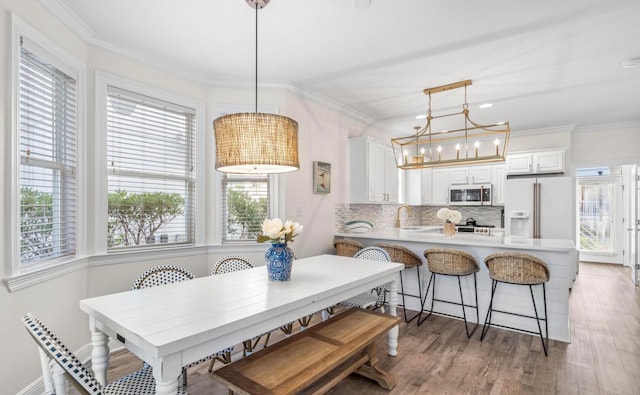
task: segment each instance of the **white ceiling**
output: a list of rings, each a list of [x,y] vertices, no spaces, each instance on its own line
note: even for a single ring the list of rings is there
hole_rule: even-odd
[[[468,79],[474,80],[468,95],[471,120],[482,123],[510,121],[513,132],[564,125],[587,125],[640,120],[640,67],[622,68],[623,60],[640,56],[640,0],[446,0],[372,0],[369,8],[355,8],[350,0],[273,0],[259,15],[259,84],[282,83],[309,90],[336,102],[395,133],[411,132],[413,127],[425,123],[415,119],[415,115],[426,112],[427,100],[422,89]],[[253,86],[255,66],[255,11],[242,0],[39,0],[47,7],[70,22],[94,45],[110,49],[207,84]],[[433,114],[460,110],[464,97],[463,89],[432,95]],[[480,110],[477,105],[492,102],[493,108]]]

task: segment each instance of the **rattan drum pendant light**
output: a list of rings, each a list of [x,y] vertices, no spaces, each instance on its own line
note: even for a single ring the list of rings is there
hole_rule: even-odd
[[[222,116],[214,120],[213,124],[215,136],[216,152],[216,170],[229,173],[283,173],[299,170],[298,145],[298,125],[296,121],[284,116],[257,112],[258,41],[258,9],[264,8],[270,0],[245,0],[248,4],[256,10],[256,22],[255,113],[237,113]]]

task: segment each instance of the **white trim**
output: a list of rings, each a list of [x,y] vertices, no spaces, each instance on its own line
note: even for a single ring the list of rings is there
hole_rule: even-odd
[[[523,130],[514,131],[512,128],[512,138],[517,137],[531,135],[554,134],[570,133],[576,130],[577,126],[578,125],[572,124],[568,125],[563,125],[544,128]]]
[[[597,132],[605,130],[614,130],[630,128],[640,128],[640,120],[635,120],[631,121],[627,121],[611,123],[603,124],[599,124],[583,126],[578,126],[574,131],[575,133],[590,132]]]
[[[14,292],[31,286],[36,285],[67,274],[83,269],[87,267],[87,258],[82,258],[70,262],[66,262],[55,266],[48,266],[39,270],[13,276],[4,280],[10,292]]]
[[[94,241],[96,255],[105,254],[107,250],[106,241],[106,227],[101,225],[107,223],[107,197],[106,134],[107,85],[113,85],[134,92],[195,109],[196,113],[195,123],[196,127],[194,144],[196,159],[195,165],[196,171],[196,196],[194,242],[196,246],[205,244],[205,225],[206,221],[205,186],[206,171],[205,166],[205,105],[203,101],[161,89],[96,69],[95,78],[95,138],[96,158],[95,169],[96,223]]]
[[[76,79],[77,111],[76,149],[77,153],[76,176],[76,195],[77,200],[76,209],[76,249],[74,257],[62,258],[62,261],[73,263],[86,254],[86,196],[86,137],[86,65],[76,58],[38,30],[24,21],[14,14],[10,14],[11,25],[10,64],[11,109],[8,115],[11,119],[11,137],[9,142],[11,146],[10,183],[12,193],[10,195],[10,228],[8,234],[10,250],[7,266],[8,272],[12,277],[7,280],[7,284],[18,284],[22,281],[13,282],[14,278],[24,274],[29,278],[37,278],[33,271],[58,267],[60,260],[56,259],[47,265],[39,265],[34,269],[30,269],[25,273],[20,262],[19,234],[18,230],[20,221],[20,204],[17,194],[19,187],[18,175],[20,167],[19,141],[18,86],[19,77],[20,37],[25,36],[34,45],[40,48],[47,60],[59,65]]]
[[[94,35],[94,31],[81,19],[74,13],[63,3],[62,3],[57,0],[37,0],[40,5],[50,13],[57,18],[74,33],[88,43]]]

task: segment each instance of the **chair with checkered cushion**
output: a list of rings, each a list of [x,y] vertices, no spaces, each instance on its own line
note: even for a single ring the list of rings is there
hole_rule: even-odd
[[[134,290],[162,285],[194,279],[195,277],[193,273],[187,269],[176,265],[160,265],[151,268],[142,273],[134,282],[131,289]],[[226,364],[231,362],[231,353],[235,348],[231,346],[214,354],[189,364],[183,367],[183,385],[187,385],[187,369],[198,364],[211,360],[213,364],[217,360]]]
[[[25,327],[40,348],[50,360],[55,361],[63,370],[74,386],[81,394],[122,395],[150,395],[155,394],[155,382],[152,372],[152,368],[148,366],[104,386],[97,381],[93,375],[43,323],[30,313],[26,313],[22,318]],[[178,394],[187,394],[184,390],[178,387]]]
[[[389,288],[389,284],[385,284],[375,288],[370,292],[365,292],[341,302],[342,305],[371,309],[380,308],[383,313],[384,311],[384,307],[385,295]],[[355,254],[353,258],[390,262],[391,260],[389,253],[383,248],[375,246],[370,246],[362,249]]]
[[[133,290],[178,282],[186,280],[190,280],[195,277],[193,273],[187,269],[174,265],[161,265],[150,268],[137,277],[131,288]]]

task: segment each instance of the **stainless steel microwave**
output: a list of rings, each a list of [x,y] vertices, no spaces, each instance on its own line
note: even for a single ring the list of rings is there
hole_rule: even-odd
[[[481,185],[452,185],[449,189],[449,205],[488,206],[492,205],[492,184],[483,184]]]

